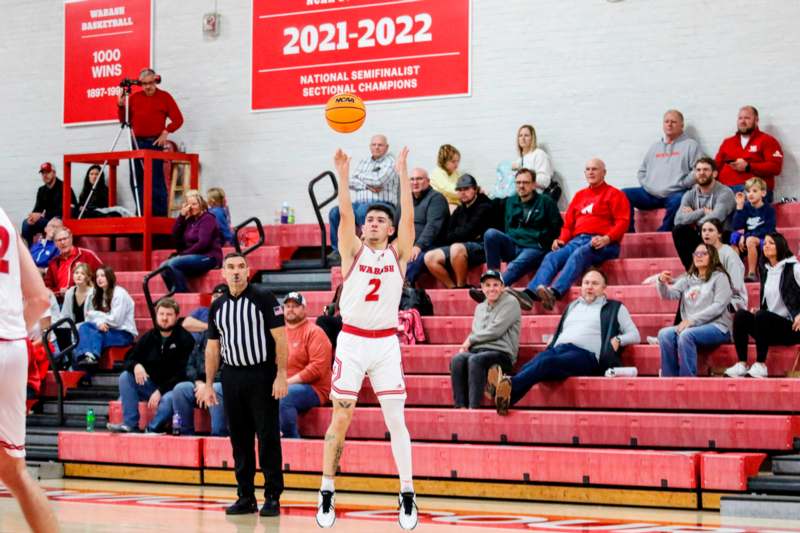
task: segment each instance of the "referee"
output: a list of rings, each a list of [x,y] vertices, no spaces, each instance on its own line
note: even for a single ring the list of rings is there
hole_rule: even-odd
[[[279,498],[283,490],[282,459],[279,425],[279,400],[287,394],[287,347],[282,309],[273,294],[265,289],[248,284],[248,266],[243,254],[231,253],[224,258],[222,269],[228,292],[214,301],[210,307],[208,325],[208,338],[205,357],[207,384],[200,404],[215,405],[217,400],[213,387],[213,380],[222,359],[222,386],[225,411],[228,421],[236,475],[238,500],[225,510],[228,515],[253,513],[258,510],[254,482],[256,467],[253,437],[258,436],[260,466],[265,477],[265,502],[260,512],[260,516],[275,516],[280,514]]]

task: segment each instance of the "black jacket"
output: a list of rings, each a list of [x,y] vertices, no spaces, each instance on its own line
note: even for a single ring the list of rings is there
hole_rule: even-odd
[[[795,280],[794,273],[795,264],[787,262],[784,266],[781,277],[780,284],[780,294],[784,304],[792,317],[796,317],[800,312],[800,288]],[[760,273],[760,309],[767,310],[764,300],[764,288],[767,276],[767,271],[763,263],[759,267]]]
[[[437,246],[444,244],[450,215],[448,202],[442,194],[429,187],[420,194],[419,198],[413,198],[414,208],[415,243],[423,252]]]
[[[124,365],[126,371],[132,372],[137,364],[142,364],[150,378],[162,395],[171,390],[178,383],[186,380],[186,370],[189,357],[195,345],[195,341],[191,334],[180,325],[176,325],[169,336],[162,344],[162,337],[160,331],[154,328],[145,333],[127,354]]]
[[[599,368],[598,375],[603,373],[609,368],[622,366],[621,357],[622,347],[616,352],[611,344],[611,340],[619,334],[621,329],[618,318],[619,311],[622,305],[620,301],[608,299],[601,309],[601,331],[603,332],[602,345],[602,349],[599,360]],[[566,311],[562,316],[560,320],[556,331],[548,348],[553,348],[562,331],[564,323],[570,309],[569,306]]]
[[[187,380],[192,382],[199,381],[205,381],[207,376],[205,370],[205,353],[208,337],[207,331],[203,331],[199,336],[198,340],[188,359],[186,370],[186,374]],[[222,364],[214,377],[215,382],[221,381]]]
[[[33,212],[38,213],[45,212],[45,218],[49,219],[53,217],[62,217],[63,182],[59,178],[55,178],[55,182],[52,188],[47,187],[47,185],[41,185],[37,191],[36,200]],[[76,205],[75,193],[71,191],[71,205]]]
[[[492,202],[484,193],[479,193],[472,205],[468,206],[460,204],[450,216],[448,227],[446,242],[449,244],[471,242],[482,242],[485,231],[490,227],[491,219]]]

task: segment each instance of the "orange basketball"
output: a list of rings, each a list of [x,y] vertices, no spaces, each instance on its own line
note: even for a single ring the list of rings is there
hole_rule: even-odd
[[[325,117],[328,124],[334,131],[341,133],[350,133],[356,131],[363,125],[366,115],[365,105],[359,96],[351,93],[340,93],[330,98],[326,105],[325,113]]]

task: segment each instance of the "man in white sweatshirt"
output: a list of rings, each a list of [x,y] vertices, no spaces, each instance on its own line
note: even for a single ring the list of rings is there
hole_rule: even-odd
[[[658,231],[672,231],[675,215],[679,207],[683,193],[694,184],[693,168],[696,161],[701,155],[698,142],[684,134],[684,118],[680,111],[672,109],[664,113],[663,122],[664,137],[650,147],[636,175],[641,186],[623,189],[630,203],[630,221],[629,232],[635,232],[634,221],[634,208],[641,210],[650,210],[666,208],[666,214]]]

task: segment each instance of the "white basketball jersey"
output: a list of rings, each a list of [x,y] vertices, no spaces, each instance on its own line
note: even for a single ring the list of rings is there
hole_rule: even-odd
[[[27,335],[23,312],[23,305],[21,285],[20,264],[17,243],[18,238],[14,227],[4,210],[0,207],[0,339],[11,340],[24,339]]]
[[[345,276],[339,303],[340,311],[344,324],[367,330],[379,330],[397,327],[397,318],[404,280],[395,249],[391,245],[383,250],[374,250],[362,244],[349,271]]]

